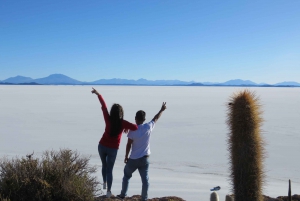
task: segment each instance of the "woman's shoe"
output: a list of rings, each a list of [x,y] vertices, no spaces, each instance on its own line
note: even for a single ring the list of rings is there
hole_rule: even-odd
[[[108,198],[110,198],[112,195],[111,191],[107,191],[106,196]]]

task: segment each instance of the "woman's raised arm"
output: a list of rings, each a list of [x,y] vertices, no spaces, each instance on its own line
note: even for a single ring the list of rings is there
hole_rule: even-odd
[[[103,114],[105,122],[108,122],[109,120],[109,115],[106,104],[102,96],[101,95],[96,89],[92,88],[92,91],[91,92],[97,95],[102,107]]]

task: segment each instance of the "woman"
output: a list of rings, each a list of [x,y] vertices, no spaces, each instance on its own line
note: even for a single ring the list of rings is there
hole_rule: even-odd
[[[103,114],[106,126],[104,133],[101,138],[98,146],[98,150],[102,163],[103,190],[107,188],[107,192],[106,197],[111,197],[111,189],[113,178],[112,172],[119,146],[123,131],[126,130],[137,130],[137,125],[129,122],[123,119],[124,114],[122,106],[118,104],[113,104],[109,114],[108,112],[106,104],[102,96],[93,88],[91,92],[97,95],[102,107]]]

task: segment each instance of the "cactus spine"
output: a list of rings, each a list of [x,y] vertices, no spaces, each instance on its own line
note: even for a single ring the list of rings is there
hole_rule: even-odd
[[[263,145],[264,143],[260,134],[261,132],[260,127],[262,122],[260,106],[258,102],[258,99],[254,93],[248,90],[244,90],[232,96],[228,108],[228,117],[227,121],[230,131],[228,139],[229,151],[230,151],[231,173],[231,180],[235,201],[263,201],[262,190],[262,186],[264,177],[263,166],[264,150]]]
[[[216,192],[212,192],[210,196],[210,201],[219,201],[219,197],[217,193]]]

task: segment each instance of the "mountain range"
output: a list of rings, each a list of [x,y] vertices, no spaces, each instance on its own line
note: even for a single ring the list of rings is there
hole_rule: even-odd
[[[154,80],[140,79],[136,80],[128,79],[121,79],[117,78],[109,79],[100,79],[95,81],[89,82],[84,82],[74,79],[62,74],[52,74],[47,77],[35,79],[28,77],[21,76],[11,77],[7,79],[0,81],[0,84],[7,84],[30,85],[135,85],[158,86],[266,86],[264,87],[273,86],[295,86],[300,87],[300,83],[295,82],[291,81],[292,82],[286,82],[288,81],[278,83],[271,85],[272,84],[262,83],[258,84],[249,80],[245,80],[237,79],[227,81],[222,83],[210,82],[197,82],[189,81],[191,82],[176,80]]]

